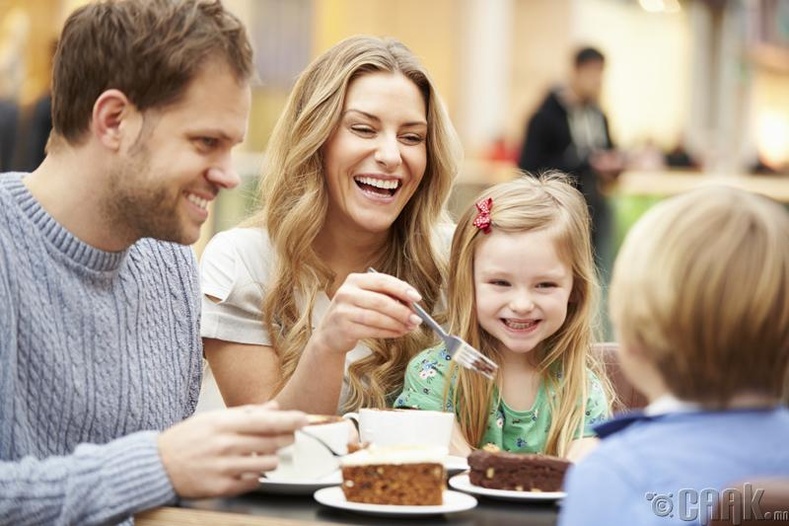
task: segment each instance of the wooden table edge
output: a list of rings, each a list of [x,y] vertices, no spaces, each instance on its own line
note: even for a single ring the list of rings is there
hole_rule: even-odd
[[[160,507],[140,513],[135,516],[135,525],[140,526],[234,526],[240,525],[283,526],[327,525],[331,523],[315,521],[307,521],[267,516],[208,510],[194,508]]]

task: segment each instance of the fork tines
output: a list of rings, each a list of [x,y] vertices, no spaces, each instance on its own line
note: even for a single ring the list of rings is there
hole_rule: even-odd
[[[481,353],[466,342],[462,343],[453,354],[452,359],[462,366],[474,370],[489,379],[493,379],[495,373],[498,368],[497,364]]]

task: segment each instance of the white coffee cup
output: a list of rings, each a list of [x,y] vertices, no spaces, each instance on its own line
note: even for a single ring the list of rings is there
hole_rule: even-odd
[[[343,416],[357,422],[361,442],[381,446],[426,446],[442,448],[448,453],[455,418],[453,413],[435,411],[404,409],[377,409],[363,408],[357,413],[348,413]]]
[[[275,481],[295,481],[299,480],[312,481],[325,477],[339,468],[339,458],[333,454],[344,455],[348,453],[348,445],[355,435],[355,431],[352,422],[337,416],[309,415],[309,419],[312,423],[296,432],[294,443],[278,451],[278,468],[266,473],[266,478]]]

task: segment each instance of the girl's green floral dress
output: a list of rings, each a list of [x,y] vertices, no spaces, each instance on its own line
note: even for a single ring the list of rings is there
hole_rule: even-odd
[[[489,443],[507,451],[529,453],[540,453],[544,452],[551,421],[550,406],[547,398],[556,394],[552,392],[546,392],[547,388],[543,383],[539,388],[533,407],[527,411],[516,411],[507,406],[496,388],[486,431],[480,444],[474,446],[481,447]],[[446,376],[451,358],[447,353],[443,344],[424,351],[411,360],[406,371],[403,390],[394,403],[394,407],[403,407],[427,410],[448,411],[458,413],[452,402],[453,391],[457,380],[455,375],[451,381],[448,401],[444,402],[444,397]],[[586,418],[584,428],[576,433],[576,438],[595,436],[591,427],[609,417],[606,398],[599,379],[590,372],[590,387],[586,410]],[[562,373],[557,372],[557,380]]]

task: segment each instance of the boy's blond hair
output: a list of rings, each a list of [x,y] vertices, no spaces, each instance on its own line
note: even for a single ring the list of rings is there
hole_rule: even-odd
[[[780,397],[785,386],[789,359],[789,213],[778,204],[765,197],[728,187],[708,187],[669,199],[656,205],[631,229],[620,251],[613,273],[610,298],[611,314],[624,345],[639,349],[654,363],[672,394],[680,399],[697,402],[709,408],[723,408],[735,395],[751,393]]]

